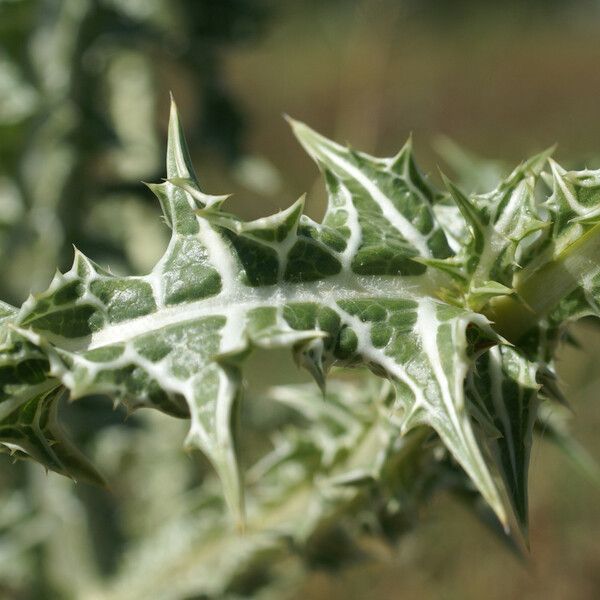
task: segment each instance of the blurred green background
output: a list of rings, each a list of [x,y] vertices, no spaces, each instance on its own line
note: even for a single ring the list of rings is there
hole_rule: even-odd
[[[264,0],[0,0],[0,298],[16,303],[47,284],[55,267],[68,268],[73,244],[114,272],[145,272],[159,256],[168,236],[154,197],[140,182],[163,178],[169,91],[176,96],[201,183],[209,194],[234,193],[229,209],[248,218],[272,214],[308,191],[307,214],[319,219],[324,208],[324,193],[314,166],[295,142],[282,115],[287,113],[333,138],[377,155],[393,155],[412,131],[418,162],[437,181],[438,165],[472,189],[480,188],[532,153],[558,142],[557,159],[568,166],[600,168],[600,3],[596,0],[481,1],[457,0]],[[591,599],[600,597],[600,493],[551,447],[537,443],[531,457],[531,557],[521,563],[464,509],[443,494],[425,507],[418,527],[405,536],[395,551],[374,547],[371,560],[333,571],[319,570],[289,595],[293,598],[522,598]],[[200,458],[186,459],[179,449],[186,428],[160,417],[135,416],[126,421],[105,402],[87,401],[66,410],[74,435],[115,475],[110,493],[70,484],[34,465],[14,465],[0,455],[0,598],[77,598],[63,578],[74,575],[54,554],[85,547],[92,568],[108,577],[117,567],[130,537],[164,518],[159,509],[177,500],[177,484],[163,490],[143,522],[128,503],[144,484],[122,473],[123,454],[136,452],[126,440],[129,431],[149,431],[148,469],[206,469]],[[600,334],[586,322],[575,329],[583,348],[563,351],[558,367],[575,410],[574,431],[592,455],[600,461],[600,412],[597,407]],[[268,384],[303,379],[284,359],[270,364],[275,376],[253,372],[246,404],[257,401]],[[255,412],[248,445],[261,448],[261,433],[276,425]],[[53,539],[57,531],[69,531],[80,540]],[[179,484],[186,489],[198,482],[182,473]],[[159,466],[162,451],[172,462]],[[86,567],[81,566],[76,577],[86,578]]]

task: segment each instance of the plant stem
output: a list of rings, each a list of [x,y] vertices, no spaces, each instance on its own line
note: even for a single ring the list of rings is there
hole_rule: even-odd
[[[565,297],[582,284],[585,279],[600,271],[600,224],[597,224],[575,242],[569,246],[555,258],[529,274],[526,269],[521,273],[520,280],[516,287],[516,291],[521,300],[506,296],[494,299],[485,314],[495,323],[496,330],[509,341],[514,343],[541,319],[546,316]]]

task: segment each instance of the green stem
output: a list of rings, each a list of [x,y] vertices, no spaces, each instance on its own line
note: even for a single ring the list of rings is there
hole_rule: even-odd
[[[496,330],[508,340],[514,343],[536,323],[545,316],[563,299],[574,290],[581,285],[586,276],[598,271],[600,267],[600,224],[597,224],[579,239],[564,250],[560,255],[529,274],[524,269],[515,290],[522,301],[517,300],[513,297],[500,297],[491,302],[486,314],[495,324]]]

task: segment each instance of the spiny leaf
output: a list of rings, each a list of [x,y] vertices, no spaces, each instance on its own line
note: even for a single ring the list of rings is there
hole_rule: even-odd
[[[1,406],[19,405],[19,394],[41,384],[58,391],[67,388],[72,398],[101,392],[133,409],[144,405],[191,420],[186,445],[204,451],[221,478],[226,499],[240,521],[243,517],[243,495],[235,448],[233,423],[241,392],[244,360],[255,348],[288,348],[324,390],[328,371],[335,366],[368,366],[373,372],[392,381],[396,396],[387,418],[400,423],[404,434],[416,427],[431,426],[506,527],[511,504],[525,527],[527,454],[537,391],[536,374],[548,368],[556,331],[543,320],[535,321],[535,303],[521,282],[522,270],[528,270],[527,282],[569,255],[570,287],[588,292],[588,279],[596,276],[595,245],[586,241],[596,226],[574,221],[572,197],[563,192],[567,184],[579,189],[588,213],[599,205],[593,175],[567,176],[555,168],[555,194],[543,205],[536,200],[536,183],[547,158],[545,153],[521,165],[491,193],[468,197],[450,183],[451,196],[438,193],[416,169],[410,142],[394,157],[382,160],[338,145],[299,123],[291,122],[295,133],[323,173],[330,201],[322,224],[303,216],[303,199],[276,215],[246,222],[223,210],[225,197],[204,194],[194,172],[174,104],[170,118],[166,182],[152,186],[172,233],[166,252],[147,276],[116,277],[77,252],[70,272],[56,275],[47,291],[30,298],[18,311],[2,307],[0,358],[7,367],[0,372]],[[495,330],[504,331],[523,306],[532,315],[545,344],[508,347]],[[473,414],[487,432],[502,436],[482,443]],[[33,357],[37,360],[34,382],[24,376]],[[506,312],[496,311],[498,301],[515,296]],[[560,298],[547,310],[561,310]],[[584,232],[582,240],[564,242]],[[505,486],[493,475],[499,470]]]
[[[465,297],[466,304],[475,310],[482,310],[492,298],[514,294],[513,281],[520,269],[520,258],[521,242],[535,232],[548,226],[538,215],[535,199],[534,179],[539,173],[548,156],[547,152],[537,156],[518,167],[490,193],[467,196],[445,176],[444,181],[466,224],[469,234],[457,252],[457,256],[429,265],[442,269],[453,269],[458,278],[469,282]]]
[[[505,347],[493,347],[477,361],[475,369],[470,373],[467,385],[467,393],[470,400],[476,404],[480,415],[484,415],[486,430],[498,433],[488,436],[488,445],[496,458],[496,462],[508,490],[523,531],[527,531],[528,525],[527,480],[533,428],[536,421],[538,384],[536,380],[536,366],[523,359],[513,348]]]
[[[222,212],[199,207],[200,189],[191,165],[174,105],[170,123],[166,183],[154,187],[173,232],[168,249],[150,274],[140,277],[116,277],[77,254],[72,270],[56,277],[48,291],[28,301],[13,322],[20,328],[32,332],[28,339],[50,360],[48,376],[58,379],[75,397],[102,392],[133,407],[150,406],[178,415],[189,413],[192,423],[186,444],[202,448],[219,472],[231,507],[241,511],[242,496],[232,434],[232,414],[240,393],[240,360],[255,346],[290,346],[321,385],[331,364],[367,364],[371,369],[397,382],[404,403],[412,411],[405,427],[428,423],[438,432],[503,520],[506,515],[498,492],[475,441],[464,404],[462,385],[469,363],[465,332],[468,326],[487,329],[485,318],[435,300],[431,279],[425,276],[426,267],[412,260],[415,255],[445,257],[450,251],[431,207],[432,193],[417,173],[408,148],[386,161],[344,150],[302,126],[295,125],[304,145],[315,155],[331,159],[327,179],[332,199],[322,226],[300,216],[302,202],[278,215],[246,224]]]

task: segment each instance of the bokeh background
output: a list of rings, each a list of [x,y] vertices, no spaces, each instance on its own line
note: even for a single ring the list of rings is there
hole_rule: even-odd
[[[248,218],[272,214],[308,191],[308,215],[319,219],[324,208],[324,193],[315,168],[292,137],[282,114],[301,119],[326,135],[376,155],[393,155],[412,132],[419,164],[437,182],[439,166],[471,189],[482,189],[522,159],[557,142],[556,158],[567,166],[600,168],[600,3],[596,0],[329,0],[0,0],[0,298],[16,303],[47,284],[56,266],[69,267],[73,244],[115,272],[144,273],[160,255],[168,237],[155,200],[140,182],[162,179],[170,90],[177,100],[201,183],[209,194],[234,193],[229,209]],[[600,492],[552,446],[538,442],[531,457],[531,556],[521,561],[454,500],[441,494],[423,509],[418,527],[408,533],[394,551],[377,549],[369,560],[334,570],[320,569],[289,593],[291,598],[511,598],[592,599],[600,596]],[[207,468],[200,458],[186,458],[178,448],[186,430],[159,416],[134,416],[123,423],[123,415],[99,399],[64,408],[74,435],[107,469],[114,488],[109,493],[69,483],[35,465],[14,464],[0,455],[0,599],[77,598],[66,578],[86,578],[86,569],[111,577],[131,539],[165,517],[160,511],[177,503],[177,485],[162,490],[142,522],[127,498],[148,481],[137,481],[125,468],[140,459],[147,470]],[[582,347],[563,349],[558,369],[574,408],[573,430],[592,456],[600,460],[598,393],[600,334],[591,323],[581,323],[574,332]],[[274,357],[268,374],[254,370],[249,382],[247,404],[258,401],[268,384],[304,379],[286,360]],[[261,447],[260,435],[275,423],[250,410],[249,446]],[[128,444],[133,432],[151,446],[143,459]],[[58,555],[82,557],[78,570]],[[181,475],[183,488],[195,484]],[[154,480],[148,494],[162,487]]]

